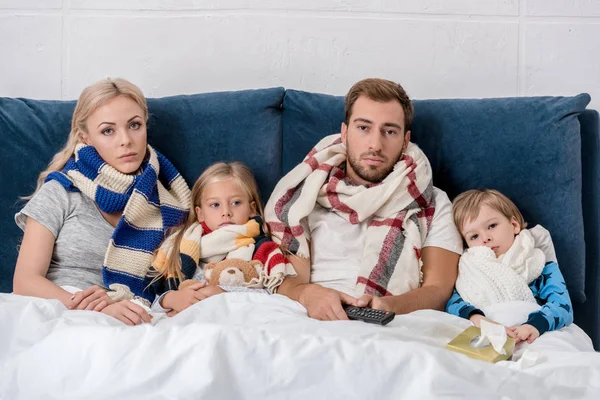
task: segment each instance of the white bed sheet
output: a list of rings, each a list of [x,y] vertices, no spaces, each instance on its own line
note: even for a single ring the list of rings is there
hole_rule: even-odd
[[[551,399],[600,398],[600,354],[590,350],[589,338],[577,327],[565,332],[549,332],[529,347],[543,355],[542,362],[524,370],[486,363],[446,350],[444,346],[469,325],[468,321],[440,312],[428,310],[400,316],[384,327],[353,321],[323,322],[310,319],[301,305],[282,296],[247,293],[227,293],[204,300],[173,318],[155,318],[156,324],[129,327],[102,313],[66,310],[60,302],[0,293],[0,399],[161,399],[165,398],[256,399],[425,399],[438,398],[461,399]]]

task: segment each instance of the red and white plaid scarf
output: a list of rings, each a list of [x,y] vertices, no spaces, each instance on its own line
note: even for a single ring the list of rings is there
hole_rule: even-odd
[[[352,224],[358,224],[368,219],[366,239],[357,279],[356,296],[371,294],[379,296],[398,295],[419,287],[422,280],[420,253],[435,211],[431,167],[425,154],[414,143],[409,143],[406,151],[389,175],[379,184],[366,186],[351,184],[339,166],[346,161],[346,146],[342,143],[340,133],[323,138],[309,153],[302,162],[280,180],[266,206],[265,215],[275,241],[284,245],[293,253],[306,258],[310,257],[308,242],[310,233],[304,231],[301,222],[314,208],[315,202],[341,216]]]

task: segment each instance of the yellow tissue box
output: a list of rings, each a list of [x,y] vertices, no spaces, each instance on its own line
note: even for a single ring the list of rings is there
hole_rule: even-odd
[[[479,348],[475,348],[471,346],[471,342],[475,337],[480,335],[481,329],[474,326],[471,326],[465,330],[451,341],[450,341],[446,347],[447,349],[464,354],[472,358],[492,363],[504,360],[506,360],[511,357],[515,346],[515,339],[508,337],[504,347],[506,354],[504,355],[497,353],[491,345],[486,346]]]

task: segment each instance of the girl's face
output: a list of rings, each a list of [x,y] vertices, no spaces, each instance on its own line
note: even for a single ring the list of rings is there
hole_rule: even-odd
[[[138,170],[146,155],[147,140],[146,125],[142,108],[133,100],[125,96],[118,96],[107,103],[97,108],[87,119],[87,132],[82,135],[84,143],[93,146],[104,161],[121,173],[130,174]]]
[[[202,194],[202,198],[200,206],[196,206],[195,209],[199,222],[203,222],[213,231],[227,225],[243,225],[252,217],[256,215],[256,206],[255,202],[250,200],[248,194],[237,184],[233,178],[230,178],[225,180],[212,183],[206,186]]]
[[[479,215],[474,220],[465,222],[462,230],[464,239],[469,247],[480,246],[486,246],[492,249],[497,257],[507,252],[514,242],[515,237],[520,231],[520,225],[514,216],[510,220],[498,211],[484,204],[480,207]]]

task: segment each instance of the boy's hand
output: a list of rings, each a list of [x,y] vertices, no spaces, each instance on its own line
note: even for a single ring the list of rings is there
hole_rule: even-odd
[[[481,320],[485,320],[491,323],[501,325],[501,324],[495,321],[489,319],[479,314],[474,314],[469,318],[473,325],[479,328],[481,327]],[[514,328],[509,327],[505,327],[506,332],[508,336],[514,338]]]
[[[470,316],[469,319],[473,324],[475,326],[479,328],[480,328],[481,322],[481,320],[485,320],[491,323],[498,324],[498,323],[494,321],[487,318],[480,314],[474,314]]]
[[[517,343],[523,341],[527,341],[527,343],[531,343],[537,339],[540,335],[538,330],[530,324],[525,324],[518,327],[512,328],[513,335],[508,335],[516,339]]]

